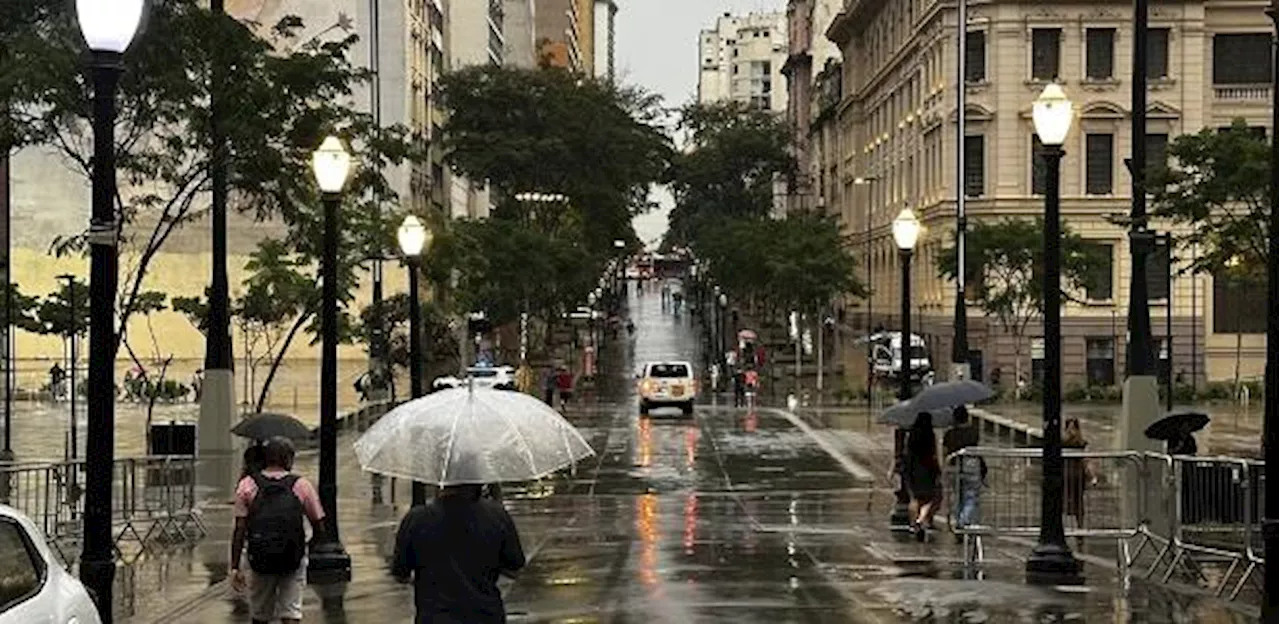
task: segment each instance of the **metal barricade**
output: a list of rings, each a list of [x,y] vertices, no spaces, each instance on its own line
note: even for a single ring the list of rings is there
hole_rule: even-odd
[[[986,551],[983,540],[987,537],[1034,539],[1040,534],[1043,497],[1042,448],[969,447],[952,454],[947,461],[950,503],[951,529],[964,543],[964,570],[966,577],[981,578]],[[1141,534],[1142,519],[1146,517],[1146,486],[1149,481],[1143,455],[1137,452],[1096,452],[1077,449],[1063,449],[1062,507],[1064,534],[1082,546],[1086,540],[1111,539],[1116,549],[1117,567],[1126,573],[1129,560],[1129,540]]]
[[[134,542],[144,551],[157,541],[173,542],[202,537],[207,534],[195,494],[195,458],[191,456],[145,456],[114,460],[112,474],[112,523],[116,550],[120,555],[122,543]],[[27,515],[41,528],[50,544],[68,559],[68,550],[77,549],[83,535],[84,489],[86,481],[84,460],[57,462],[18,462],[0,465],[0,500]]]

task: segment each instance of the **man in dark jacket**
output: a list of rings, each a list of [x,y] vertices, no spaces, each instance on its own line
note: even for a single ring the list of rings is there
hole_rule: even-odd
[[[505,609],[497,582],[500,573],[510,575],[524,567],[526,561],[514,523],[500,502],[481,497],[481,485],[460,485],[443,487],[437,498],[426,505],[412,508],[402,521],[398,530],[392,574],[402,582],[415,581],[416,624],[500,624],[506,621]]]

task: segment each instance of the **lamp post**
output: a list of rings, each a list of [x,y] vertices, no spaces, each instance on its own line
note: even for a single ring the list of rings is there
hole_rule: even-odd
[[[419,286],[419,273],[422,254],[432,240],[431,232],[425,228],[417,217],[410,215],[405,217],[397,233],[398,242],[408,269],[409,279],[409,344],[409,367],[411,400],[423,396],[423,359],[421,329],[421,310]],[[426,484],[414,481],[412,488],[412,505],[425,505],[427,492]]]
[[[1039,539],[1026,564],[1027,582],[1037,584],[1080,584],[1080,563],[1073,555],[1066,541],[1063,520],[1064,476],[1060,417],[1061,413],[1061,266],[1059,188],[1062,145],[1070,129],[1074,115],[1073,106],[1059,85],[1049,83],[1033,105],[1033,123],[1044,150],[1043,155],[1046,170],[1044,238],[1043,245],[1044,350],[1042,476],[1041,514]]]
[[[726,325],[727,317],[726,313],[728,300],[726,293],[717,293],[717,302],[719,307],[718,320],[719,340],[717,344],[717,348],[720,353],[719,358],[720,368],[724,369],[727,364],[726,357],[729,339]]]
[[[337,507],[337,346],[338,342],[337,255],[339,232],[339,206],[351,165],[351,158],[338,137],[328,136],[313,154],[312,168],[322,194],[323,210],[323,230],[321,268],[322,285],[321,316],[320,425],[319,497],[326,516],[327,532],[312,550],[307,571],[309,582],[342,582],[350,579],[350,559],[341,543]]]
[[[78,458],[77,387],[76,381],[78,364],[78,335],[79,331],[78,304],[75,289],[76,281],[74,275],[64,274],[56,278],[64,282],[66,290],[66,300],[69,307],[69,325],[67,329],[67,338],[69,342],[68,366],[69,396],[68,445],[66,459],[74,461]],[[74,469],[70,475],[70,479],[73,484],[76,475]]]
[[[966,191],[965,186],[967,173],[965,158],[967,77],[966,73],[967,51],[967,0],[957,0],[957,53],[956,96],[957,116],[955,153],[956,161],[955,187],[956,191],[956,282],[953,326],[952,359],[950,379],[954,381],[968,379],[971,375],[968,352],[967,327],[967,310],[965,289],[967,220],[966,211]]]
[[[908,208],[902,210],[892,223],[892,236],[900,252],[902,273],[901,284],[901,315],[902,321],[900,345],[898,400],[903,401],[911,399],[910,368],[912,337],[910,323],[910,268],[914,248],[918,241],[921,225],[912,211]],[[904,531],[909,529],[909,510],[910,498],[906,485],[905,462],[905,431],[898,427],[894,433],[894,446],[896,469],[899,479],[895,504],[890,520],[892,531]]]
[[[1263,453],[1265,460],[1265,475],[1276,475],[1277,421],[1280,417],[1280,396],[1276,395],[1280,379],[1280,331],[1276,311],[1280,292],[1280,213],[1280,145],[1276,135],[1280,125],[1280,88],[1275,72],[1280,68],[1280,53],[1276,37],[1280,35],[1280,3],[1272,0],[1267,11],[1273,25],[1272,69],[1272,105],[1271,160],[1269,205],[1272,211],[1268,221],[1267,288],[1267,306],[1266,355],[1264,375]],[[1276,563],[1280,558],[1280,550],[1277,546],[1278,503],[1275,494],[1266,497],[1263,526],[1264,550],[1266,561],[1264,576],[1265,596],[1262,621],[1273,622],[1277,620],[1277,588]]]
[[[83,547],[80,566],[81,579],[94,597],[99,615],[105,624],[112,623],[114,561],[112,529],[112,491],[114,454],[115,360],[115,304],[118,277],[115,204],[116,186],[114,126],[116,115],[115,99],[118,82],[123,69],[123,55],[137,34],[146,6],[145,0],[76,0],[78,26],[91,53],[94,150],[92,178],[92,207],[88,241],[90,248],[90,329],[88,433]]]
[[[879,178],[873,176],[855,178],[854,185],[868,186],[864,228],[865,270],[867,278],[865,286],[868,293],[872,293],[872,219],[874,195],[870,186]],[[873,409],[874,367],[872,363],[874,356],[874,343],[870,338],[872,331],[873,315],[871,294],[868,294],[865,302],[866,310],[867,359],[866,394],[866,403],[869,415]]]

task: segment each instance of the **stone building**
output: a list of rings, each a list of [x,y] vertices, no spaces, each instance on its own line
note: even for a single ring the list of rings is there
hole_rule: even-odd
[[[1063,354],[1067,383],[1112,384],[1123,379],[1130,255],[1125,230],[1107,219],[1130,210],[1130,179],[1123,164],[1131,149],[1130,105],[1133,34],[1130,2],[1032,3],[992,1],[969,6],[964,76],[967,100],[964,144],[966,204],[970,221],[1043,214],[1043,176],[1030,116],[1031,104],[1049,80],[1061,83],[1080,114],[1067,141],[1062,169],[1062,211],[1070,229],[1107,251],[1112,261],[1096,288],[1065,308]],[[822,201],[842,216],[848,232],[856,236],[863,275],[873,290],[868,321],[865,308],[846,308],[854,324],[893,328],[898,324],[900,267],[889,226],[902,207],[913,208],[926,227],[913,264],[913,327],[925,335],[938,369],[950,359],[955,285],[937,276],[937,254],[954,239],[957,152],[956,91],[958,61],[955,6],[935,0],[850,0],[826,33],[843,51],[837,84],[838,103],[815,111],[821,120],[809,134],[822,137],[816,156],[826,170]],[[1153,3],[1150,12],[1147,130],[1141,140],[1150,162],[1164,159],[1168,141],[1177,135],[1230,125],[1236,117],[1264,132],[1270,121],[1270,23],[1264,12],[1266,1],[1201,1],[1177,4]],[[1175,258],[1172,292],[1165,292],[1159,256],[1155,257],[1150,310],[1159,355],[1167,355],[1166,316],[1172,313],[1172,363],[1160,360],[1187,381],[1233,377],[1239,334],[1244,378],[1262,375],[1264,318],[1236,313],[1251,295],[1246,289],[1210,275],[1178,275],[1187,258]],[[969,343],[976,377],[1000,367],[1006,384],[1012,382],[1015,363],[1013,340],[973,304],[969,305]],[[1044,350],[1038,325],[1030,327],[1019,367],[1031,377]],[[1171,225],[1153,220],[1152,228],[1166,231]]]
[[[787,110],[788,99],[782,72],[788,57],[787,14],[778,13],[753,13],[738,17],[727,12],[718,18],[714,28],[701,31],[699,41],[699,63],[698,102],[707,103],[732,100],[780,113]]]

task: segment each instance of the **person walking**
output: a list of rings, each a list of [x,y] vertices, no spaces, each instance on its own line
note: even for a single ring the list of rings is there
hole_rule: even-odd
[[[941,497],[940,476],[940,466],[937,455],[937,442],[932,423],[932,416],[927,412],[921,412],[909,432],[907,442],[906,471],[907,485],[912,497],[911,508],[912,525],[911,529],[918,541],[925,542],[932,527],[937,504]]]
[[[555,378],[555,385],[558,391],[560,400],[560,406],[562,410],[567,408],[573,397],[574,374],[566,367],[561,366],[557,372]]]
[[[556,375],[557,369],[549,366],[544,377],[544,402],[549,406],[554,407],[555,394],[556,388]]]
[[[267,440],[262,449],[263,468],[242,478],[237,486],[233,507],[235,522],[231,543],[231,581],[233,590],[247,594],[253,624],[265,624],[277,620],[284,624],[299,623],[302,617],[302,598],[305,582],[307,540],[303,517],[309,521],[313,534],[322,533],[325,514],[315,489],[309,481],[291,472],[295,448],[287,438],[277,437]],[[242,556],[246,552],[249,562],[249,574],[241,569]]]
[[[1076,528],[1084,529],[1083,522],[1086,513],[1084,493],[1088,486],[1097,484],[1098,480],[1092,466],[1086,459],[1076,457],[1063,459],[1064,516],[1074,517]],[[1064,451],[1072,450],[1081,451],[1085,450],[1088,444],[1083,436],[1080,421],[1076,418],[1069,418],[1064,421],[1062,447]],[[1077,537],[1078,547],[1083,547],[1083,537]]]
[[[983,458],[976,456],[961,456],[955,464],[957,489],[952,509],[956,519],[956,528],[961,528],[978,522],[980,509],[980,494],[986,478],[987,466]],[[979,445],[979,431],[971,422],[966,407],[960,406],[954,409],[954,425],[944,434],[943,443],[944,453],[948,457],[965,448]],[[957,541],[961,541],[961,535],[956,535]]]
[[[505,607],[497,583],[500,574],[511,576],[524,567],[526,560],[514,522],[500,502],[482,496],[482,485],[446,485],[430,503],[410,509],[399,525],[391,572],[401,582],[414,584],[415,624],[500,624],[506,622]]]
[[[734,407],[742,407],[745,403],[745,397],[746,391],[744,375],[743,371],[739,369],[733,371],[733,381]]]

